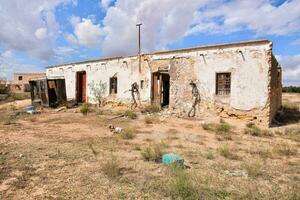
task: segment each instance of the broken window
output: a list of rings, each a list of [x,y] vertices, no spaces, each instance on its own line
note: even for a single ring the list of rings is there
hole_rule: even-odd
[[[22,81],[23,77],[21,76],[19,76],[18,79],[20,81]]]
[[[217,73],[216,76],[216,94],[219,95],[228,95],[230,94],[231,82],[231,73]]]
[[[141,80],[140,87],[142,90],[144,87],[144,80]]]
[[[110,79],[110,94],[117,94],[117,77],[113,77],[111,78]]]

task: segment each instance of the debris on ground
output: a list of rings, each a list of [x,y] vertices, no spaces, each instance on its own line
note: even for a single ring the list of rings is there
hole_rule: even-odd
[[[67,107],[65,106],[58,108],[53,111],[58,112],[67,110]]]
[[[178,166],[182,166],[183,168],[184,164],[184,159],[180,156],[176,154],[171,153],[169,154],[164,154],[162,157],[162,163],[166,165],[170,165],[174,164]]]
[[[37,111],[35,107],[33,106],[26,106],[25,109],[28,114],[33,114],[37,113]]]
[[[225,173],[227,175],[237,177],[248,177],[248,173],[246,171],[240,170],[231,170],[233,171],[226,170]]]
[[[123,129],[120,127],[115,127],[114,125],[110,124],[109,123],[109,127],[110,131],[116,134],[120,134],[121,133]]]

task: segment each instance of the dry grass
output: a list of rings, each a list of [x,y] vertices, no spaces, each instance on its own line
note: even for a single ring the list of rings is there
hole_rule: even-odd
[[[121,134],[120,134],[123,139],[128,139],[126,140],[133,139],[136,137],[136,132],[137,130],[133,128],[126,128],[122,130]]]
[[[297,154],[297,148],[296,148],[291,144],[285,142],[281,142],[277,144],[273,147],[273,152],[279,154],[277,155],[288,156],[292,156]]]
[[[152,105],[148,105],[143,108],[142,111],[142,112],[147,113],[156,113],[161,111],[161,107],[159,105],[153,104]]]
[[[228,144],[223,144],[225,145],[220,146],[218,150],[219,150],[220,155],[226,158],[233,160],[238,160],[239,158],[239,157],[234,151]]]
[[[233,126],[227,123],[222,120],[220,123],[206,123],[202,124],[202,128],[205,130],[211,131],[216,133],[217,135],[217,139],[221,141],[226,140],[232,140]]]
[[[111,156],[111,159],[107,161],[107,162],[103,164],[102,169],[102,170],[106,176],[110,179],[114,179],[120,176],[121,174],[121,167],[120,169],[119,164],[116,158],[117,157]]]
[[[145,161],[149,161],[160,162],[163,154],[164,154],[164,150],[166,147],[166,145],[162,143],[158,143],[150,145],[141,151],[141,154],[143,158]]]
[[[150,124],[159,123],[160,121],[159,117],[155,115],[151,115],[149,116],[145,116],[145,120],[144,118],[146,124]]]
[[[131,119],[137,119],[137,115],[134,111],[130,110],[126,110],[124,114],[125,116]]]
[[[244,128],[244,134],[245,134],[258,137],[269,137],[273,136],[273,133],[271,131],[263,129],[261,129],[254,124],[253,123],[248,123],[246,126],[245,130]]]
[[[263,163],[259,160],[249,160],[245,162],[244,162],[242,166],[247,172],[249,176],[253,178],[257,178],[259,176],[263,175]]]

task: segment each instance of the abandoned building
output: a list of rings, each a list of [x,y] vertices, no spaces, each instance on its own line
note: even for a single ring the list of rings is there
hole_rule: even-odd
[[[272,42],[267,40],[252,41],[196,47],[176,50],[155,52],[150,54],[143,54],[139,56],[117,57],[53,66],[48,67],[46,71],[47,78],[65,78],[67,100],[75,100],[79,102],[86,102],[95,103],[91,87],[95,82],[105,84],[105,96],[107,101],[118,101],[128,103],[132,101],[131,87],[133,83],[136,83],[142,105],[148,103],[157,104],[168,108],[170,113],[179,116],[186,116],[199,117],[206,112],[214,112],[223,117],[234,117],[249,120],[266,126],[270,125],[274,116],[281,105],[281,69],[272,52]]]
[[[14,75],[13,79],[10,84],[10,91],[13,93],[19,93],[26,92],[30,92],[30,86],[29,81],[34,79],[45,78],[46,76],[46,74],[44,73],[14,73]]]

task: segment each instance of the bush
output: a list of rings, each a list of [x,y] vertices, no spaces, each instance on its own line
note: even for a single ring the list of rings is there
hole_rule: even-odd
[[[116,159],[117,158],[113,157],[102,166],[102,170],[104,173],[108,178],[113,179],[121,175],[121,168],[120,170],[119,164]]]
[[[146,116],[145,119],[144,118],[146,124],[149,124],[158,123],[160,120],[158,116],[150,115],[152,116]]]
[[[213,131],[215,128],[213,123],[203,123],[202,126],[203,129],[206,130]]]
[[[161,107],[160,106],[156,104],[151,104],[153,105],[148,105],[142,110],[143,112],[152,113],[156,113],[161,111]]]
[[[90,111],[90,105],[86,103],[85,103],[81,106],[80,110],[83,115],[87,115]]]
[[[21,100],[30,99],[31,98],[31,94],[29,93],[14,93],[9,96],[11,96],[13,100]]]
[[[137,118],[137,114],[131,110],[126,110],[124,114],[125,116],[131,119],[136,119]]]
[[[161,143],[157,143],[159,144],[154,144],[151,146],[146,147],[145,149],[141,151],[141,154],[143,158],[145,161],[149,161],[160,162],[164,153],[165,145]]]
[[[136,130],[132,128],[127,128],[123,129],[121,133],[121,137],[124,139],[132,139],[136,136],[135,132]]]

